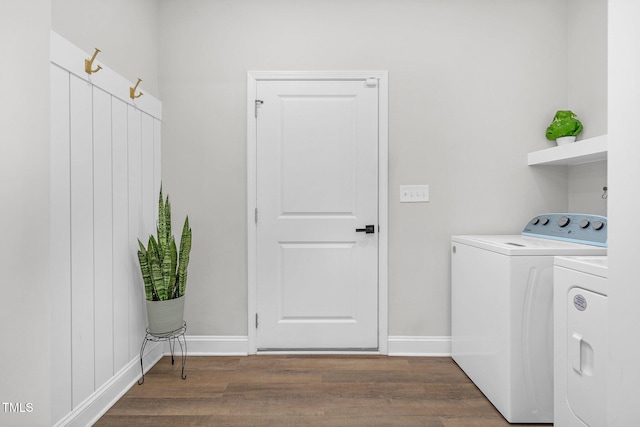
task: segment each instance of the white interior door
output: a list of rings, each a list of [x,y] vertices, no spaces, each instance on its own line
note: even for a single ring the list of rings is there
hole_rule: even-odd
[[[256,292],[257,323],[256,344],[258,350],[293,349],[378,349],[378,85],[364,80],[279,80],[258,82],[256,88],[257,151]],[[370,225],[373,232],[356,231]]]

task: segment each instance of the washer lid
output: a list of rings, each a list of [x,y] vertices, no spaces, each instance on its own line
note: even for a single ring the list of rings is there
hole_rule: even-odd
[[[607,255],[607,249],[602,247],[563,241],[518,235],[460,235],[456,236],[452,236],[452,242],[464,244],[510,256],[526,256],[599,255]]]

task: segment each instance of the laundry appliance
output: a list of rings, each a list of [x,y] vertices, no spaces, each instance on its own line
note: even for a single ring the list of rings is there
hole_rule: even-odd
[[[561,427],[594,427],[607,425],[606,414],[606,372],[608,345],[607,333],[608,317],[607,291],[608,257],[574,256],[576,257],[556,257],[554,269],[554,411],[555,425]]]
[[[452,283],[451,296],[452,358],[510,423],[553,423],[553,272],[555,256],[606,256],[607,232],[607,219],[601,216],[566,213],[550,213],[534,217],[526,225],[520,235],[467,235],[451,236]]]

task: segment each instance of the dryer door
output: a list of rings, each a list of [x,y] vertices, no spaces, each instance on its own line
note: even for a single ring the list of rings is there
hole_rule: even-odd
[[[568,352],[567,387],[567,397],[569,405],[576,416],[589,426],[606,426],[606,389],[607,327],[607,297],[581,288],[573,288],[568,292],[567,311],[568,324],[567,335]]]

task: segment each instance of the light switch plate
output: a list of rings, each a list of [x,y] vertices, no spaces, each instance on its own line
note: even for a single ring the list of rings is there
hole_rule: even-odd
[[[400,185],[400,203],[420,203],[429,202],[429,185]]]

